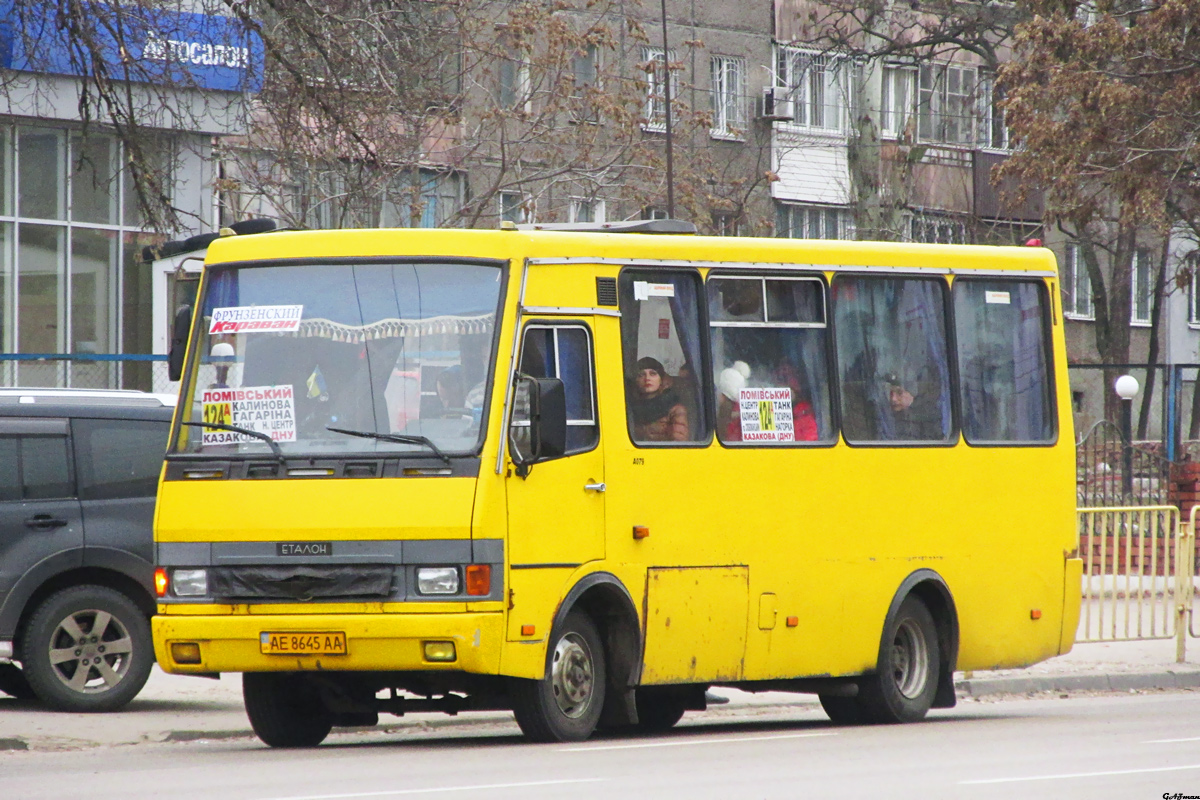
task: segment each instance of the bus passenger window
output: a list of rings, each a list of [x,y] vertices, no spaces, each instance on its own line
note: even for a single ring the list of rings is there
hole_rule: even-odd
[[[960,278],[954,283],[953,294],[964,435],[970,443],[1053,442],[1056,428],[1047,355],[1049,341],[1043,285],[1030,281],[970,280]]]
[[[843,436],[851,443],[894,441],[945,443],[952,440],[952,412],[945,318],[944,282],[936,279],[893,278],[845,276],[836,279],[833,286],[837,359],[841,389],[841,416]]]
[[[588,451],[595,447],[599,438],[597,418],[595,412],[592,352],[588,330],[580,325],[564,326],[545,326],[530,324],[525,330],[520,361],[520,372],[533,377],[554,377],[563,380],[567,414],[567,455]]]
[[[719,439],[726,444],[780,445],[807,442],[830,442],[834,439],[828,371],[827,338],[824,282],[817,277],[711,276],[707,283],[711,343],[715,372],[716,428]]]
[[[702,363],[698,299],[698,275],[692,272],[629,269],[622,272],[618,284],[629,431],[633,441],[639,443],[704,442],[711,436],[701,389]]]

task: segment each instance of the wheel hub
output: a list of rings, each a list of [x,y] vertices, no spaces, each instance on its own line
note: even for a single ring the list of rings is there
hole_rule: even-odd
[[[929,676],[929,648],[922,631],[914,621],[905,618],[898,627],[893,644],[892,663],[895,684],[900,694],[909,699],[916,699],[924,690]]]
[[[49,657],[55,676],[71,690],[86,693],[104,692],[116,686],[125,676],[129,669],[132,645],[129,633],[121,621],[105,611],[94,609],[75,611],[58,623],[49,646]]]
[[[561,712],[569,718],[578,718],[587,711],[594,689],[594,672],[591,654],[584,639],[575,634],[569,634],[561,639],[555,649],[551,677],[551,686],[555,700]]]

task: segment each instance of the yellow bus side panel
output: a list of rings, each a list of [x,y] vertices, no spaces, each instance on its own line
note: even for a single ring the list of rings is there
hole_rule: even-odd
[[[642,682],[648,684],[736,681],[742,679],[748,608],[747,603],[748,569],[744,566],[650,569],[647,574],[645,660]]]

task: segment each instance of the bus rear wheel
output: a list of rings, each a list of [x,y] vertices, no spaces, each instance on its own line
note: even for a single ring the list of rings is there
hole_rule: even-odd
[[[603,646],[595,626],[584,613],[571,612],[551,637],[549,662],[545,677],[540,680],[514,679],[510,687],[513,711],[517,722],[526,737],[535,742],[569,742],[586,740],[596,728],[604,702],[606,676]]]
[[[268,746],[282,748],[315,747],[325,739],[333,726],[334,718],[325,706],[315,688],[301,676],[276,673],[245,673],[243,677],[243,697],[248,718],[256,735]]]
[[[917,721],[923,718],[931,707],[937,688],[940,654],[934,620],[924,603],[916,596],[908,596],[886,628],[877,670],[875,674],[862,679],[856,700],[867,720],[879,723],[896,723]]]

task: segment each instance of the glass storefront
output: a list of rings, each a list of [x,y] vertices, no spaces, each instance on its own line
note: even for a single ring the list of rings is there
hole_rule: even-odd
[[[122,143],[114,136],[59,127],[0,122],[0,351],[7,354],[136,354],[152,352],[150,265],[141,262],[141,247],[154,241],[143,225]],[[0,361],[0,384],[9,385],[135,386],[141,383],[135,369],[125,376],[116,364],[91,363],[86,370],[60,362],[4,361]]]

